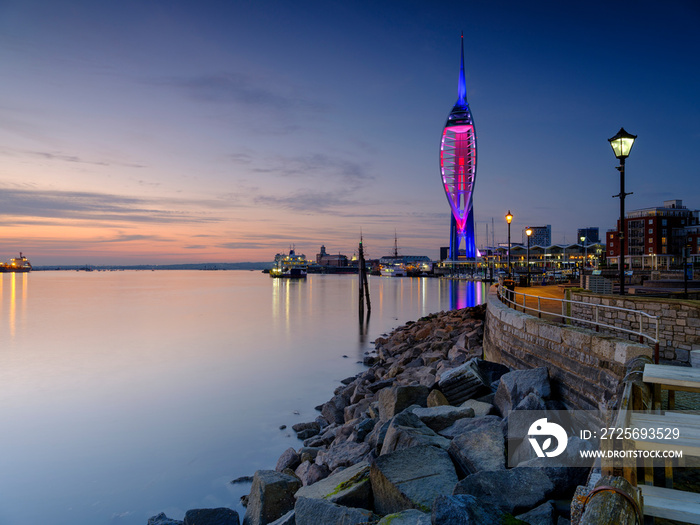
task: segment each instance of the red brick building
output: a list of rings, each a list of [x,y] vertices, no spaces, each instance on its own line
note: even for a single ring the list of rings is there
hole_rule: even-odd
[[[629,268],[642,268],[659,269],[668,268],[682,263],[682,249],[690,242],[692,258],[700,260],[700,240],[699,211],[688,210],[680,200],[665,201],[663,206],[630,211],[625,216],[626,243],[625,265]],[[618,265],[620,253],[618,233],[620,225],[618,219],[617,230],[609,230],[606,234],[606,247],[605,251],[608,263]]]

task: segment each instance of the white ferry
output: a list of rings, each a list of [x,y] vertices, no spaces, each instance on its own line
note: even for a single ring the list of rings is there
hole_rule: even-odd
[[[305,255],[302,254],[296,255],[294,248],[291,248],[288,255],[280,254],[276,254],[274,265],[269,274],[273,278],[306,278],[308,265]]]

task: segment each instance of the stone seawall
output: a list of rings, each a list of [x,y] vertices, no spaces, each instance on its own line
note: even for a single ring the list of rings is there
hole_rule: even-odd
[[[700,302],[658,298],[647,298],[639,296],[627,295],[623,297],[610,295],[601,295],[584,292],[571,292],[571,300],[590,304],[625,308],[643,311],[660,319],[659,335],[660,343],[660,358],[675,364],[690,365],[690,351],[700,349]],[[601,321],[630,330],[638,330],[637,316],[600,309]],[[593,319],[594,310],[584,305],[572,304],[572,316],[588,319]],[[651,328],[645,322],[644,326],[645,330],[649,329],[649,333],[653,335]],[[617,337],[628,337],[621,333]],[[630,338],[636,337],[630,334]]]
[[[515,369],[548,367],[553,390],[569,409],[584,410],[599,410],[606,415],[616,401],[626,369],[625,365],[632,358],[641,355],[651,356],[653,350],[649,346],[619,339],[612,336],[599,334],[591,330],[552,323],[512,309],[501,303],[496,294],[496,288],[492,287],[488,295],[483,347],[484,359],[502,364]]]

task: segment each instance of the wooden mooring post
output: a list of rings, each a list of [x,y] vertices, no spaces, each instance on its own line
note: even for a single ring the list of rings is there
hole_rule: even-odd
[[[358,256],[359,262],[358,274],[359,280],[359,313],[361,322],[364,315],[364,304],[366,299],[367,307],[368,316],[371,310],[371,306],[366,264],[364,256],[362,234],[359,244]]]

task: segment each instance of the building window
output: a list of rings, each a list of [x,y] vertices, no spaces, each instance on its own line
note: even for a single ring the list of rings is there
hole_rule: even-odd
[[[653,234],[653,229],[650,228],[648,231],[649,234]]]
[[[610,255],[612,256],[614,254],[613,250],[610,250]]]
[[[648,244],[652,244],[653,242],[653,238],[648,238]]]
[[[651,224],[649,225],[653,224],[653,219],[649,219],[648,222],[648,224]]]
[[[667,221],[666,219],[662,219],[662,226],[667,226]]]
[[[661,240],[662,245],[666,245],[667,244],[667,240],[666,237],[662,237]]]
[[[648,249],[649,253],[652,253],[652,248],[651,247]]]

